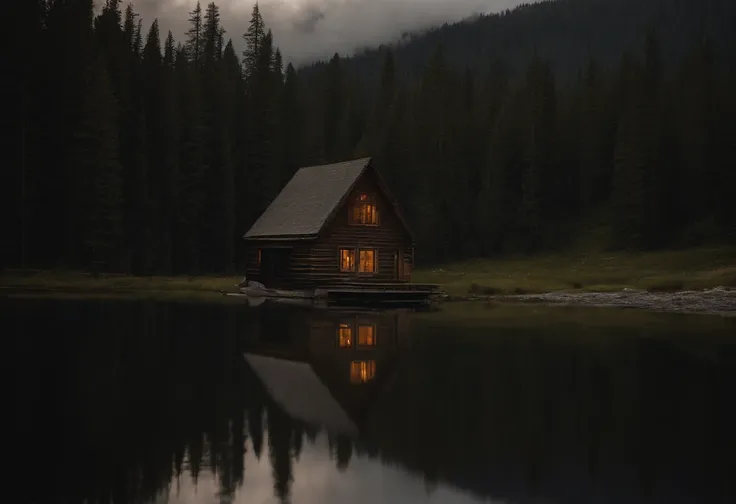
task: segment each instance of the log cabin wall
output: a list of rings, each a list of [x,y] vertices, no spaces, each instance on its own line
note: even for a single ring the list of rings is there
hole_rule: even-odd
[[[311,241],[262,241],[251,241],[246,248],[246,279],[260,282],[269,288],[307,288],[313,286],[314,282],[311,276]],[[283,274],[276,278],[267,276],[262,268],[263,252],[270,249],[288,249],[288,255]]]
[[[412,253],[413,245],[411,237],[405,229],[390,202],[384,198],[379,189],[374,173],[369,169],[347,197],[343,206],[337,209],[336,215],[313,245],[311,250],[312,278],[318,283],[353,282],[386,282],[409,281],[413,258]],[[359,249],[372,249],[376,251],[377,268],[375,273],[364,273],[340,271],[339,251],[342,247],[356,249],[356,264]],[[378,226],[351,224],[349,216],[354,203],[359,195],[364,193],[374,197],[378,211]],[[399,250],[403,252],[402,268],[407,274],[397,278],[397,267],[394,255]]]

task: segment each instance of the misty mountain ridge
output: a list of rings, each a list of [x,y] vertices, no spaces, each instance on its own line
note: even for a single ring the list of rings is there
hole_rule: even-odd
[[[548,0],[523,5],[494,14],[476,14],[461,21],[405,34],[397,41],[371,48],[365,48],[343,59],[345,71],[372,89],[376,84],[387,49],[392,48],[397,66],[404,70],[401,77],[411,79],[418,77],[437,48],[441,47],[447,63],[458,69],[469,68],[477,74],[486,72],[494,65],[501,63],[511,75],[519,75],[535,55],[549,62],[559,80],[566,81],[579,75],[592,59],[605,68],[610,68],[620,62],[624,53],[640,54],[648,33],[654,33],[662,47],[663,64],[670,68],[684,58],[695,44],[707,37],[716,53],[733,52],[735,47],[736,3],[731,0],[706,0],[699,2],[684,0],[653,0],[646,2],[635,0]],[[303,74],[310,74],[310,69],[327,64],[324,60],[300,67]]]

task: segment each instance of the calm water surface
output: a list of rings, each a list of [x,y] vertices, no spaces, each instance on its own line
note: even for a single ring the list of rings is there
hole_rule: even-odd
[[[20,474],[12,486],[24,502],[207,503],[480,503],[735,503],[736,422],[736,325],[727,321],[705,324],[705,320],[672,316],[651,326],[586,326],[555,322],[515,328],[423,314],[309,311],[295,308],[153,301],[0,299],[3,334],[12,341],[7,357],[14,374],[13,437],[23,449],[8,459]]]

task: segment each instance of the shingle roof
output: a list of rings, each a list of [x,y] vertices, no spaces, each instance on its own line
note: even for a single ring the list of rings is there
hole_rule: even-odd
[[[255,238],[298,236],[313,236],[317,234],[333,211],[370,163],[370,157],[327,165],[300,168],[297,172],[246,234],[244,239]]]

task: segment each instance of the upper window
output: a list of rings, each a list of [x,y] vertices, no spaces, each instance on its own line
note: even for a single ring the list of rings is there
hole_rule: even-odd
[[[364,193],[359,194],[351,211],[350,217],[350,221],[352,224],[365,225],[378,225],[378,213],[374,196]]]

